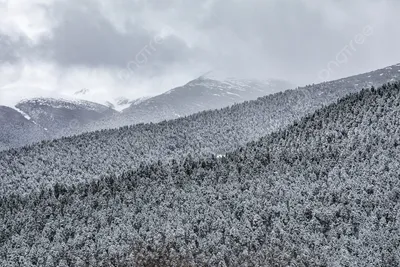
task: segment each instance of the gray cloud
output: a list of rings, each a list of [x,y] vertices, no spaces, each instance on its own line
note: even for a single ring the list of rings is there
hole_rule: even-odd
[[[83,0],[83,7],[81,3],[74,6],[68,4],[56,5],[52,11],[57,20],[51,37],[44,40],[39,48],[53,60],[61,65],[69,67],[75,65],[83,65],[91,67],[107,66],[114,67],[125,68],[130,61],[135,58],[139,52],[151,45],[155,49],[151,49],[151,56],[148,64],[157,66],[166,65],[176,62],[184,62],[191,56],[189,50],[184,41],[173,35],[165,36],[162,41],[162,45],[158,45],[154,43],[154,39],[158,37],[159,33],[153,30],[148,30],[137,24],[130,23],[126,26],[128,30],[124,32],[119,31],[100,11],[96,5],[91,2],[87,1],[86,6]]]
[[[312,82],[317,72],[331,60],[367,25],[372,25],[375,30],[374,35],[359,47],[347,64],[338,69],[332,78],[348,75],[355,71],[363,71],[399,61],[393,53],[400,42],[399,36],[394,36],[392,31],[400,21],[396,14],[400,9],[398,2],[373,0],[365,1],[318,1],[304,0],[265,1],[250,0],[246,1],[231,1],[231,6],[226,1],[216,1],[212,9],[215,16],[209,16],[203,23],[203,27],[212,39],[216,49],[226,52],[218,54],[219,62],[223,66],[234,66],[237,73],[248,72],[252,73],[277,76],[303,82]],[[389,40],[382,45],[382,39]],[[384,45],[390,49],[381,50]],[[379,53],[379,59],[372,55]]]
[[[6,35],[2,34],[0,34],[0,64],[14,64],[16,63],[26,56],[27,51],[30,49],[30,43],[28,39],[21,37],[20,37],[16,39]]]
[[[9,37],[4,35],[0,35],[0,64],[3,63],[3,65],[6,61],[8,63],[16,60],[17,56],[16,58],[15,50],[13,47],[12,41],[11,41]]]
[[[182,83],[182,79],[189,77],[194,78],[202,72],[211,69],[221,70],[233,76],[243,76],[261,78],[281,78],[302,84],[318,82],[318,74],[369,24],[375,30],[362,44],[355,46],[346,63],[332,70],[329,78],[333,79],[371,70],[400,62],[397,51],[400,44],[398,33],[400,2],[390,0],[356,0],[352,1],[336,0],[206,0],[199,1],[169,0],[30,0],[29,4],[38,1],[41,7],[32,19],[30,13],[22,10],[31,21],[43,17],[39,29],[48,28],[46,32],[29,45],[24,41],[3,42],[0,37],[0,48],[7,47],[3,60],[10,62],[25,60],[48,62],[60,69],[76,70],[87,68],[115,71],[125,70],[128,64],[133,67],[129,72],[143,80],[161,80],[165,84]],[[178,73],[181,78],[167,83],[168,78]],[[117,77],[113,84],[108,80],[107,84],[118,86],[123,82]],[[82,87],[86,87],[84,78],[80,78]],[[137,55],[145,51],[146,59]],[[30,40],[23,36],[18,40]],[[8,38],[3,32],[4,40]],[[157,90],[170,89],[166,87]],[[169,29],[167,33],[162,30]]]

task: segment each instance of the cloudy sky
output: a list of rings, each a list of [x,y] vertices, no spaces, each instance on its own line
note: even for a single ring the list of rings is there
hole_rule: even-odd
[[[400,1],[394,0],[188,0],[0,0],[0,104],[11,105],[22,98],[38,96],[73,96],[75,92],[85,88],[90,90],[85,98],[100,102],[121,96],[132,98],[158,94],[187,82],[210,70],[218,71],[230,76],[265,79],[272,78],[285,79],[299,85],[309,84],[325,79],[334,79],[400,63],[400,15]]]

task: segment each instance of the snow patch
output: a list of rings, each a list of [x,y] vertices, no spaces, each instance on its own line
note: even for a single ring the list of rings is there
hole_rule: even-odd
[[[27,120],[31,120],[31,117],[27,114],[21,110],[14,106],[13,108],[26,118]]]

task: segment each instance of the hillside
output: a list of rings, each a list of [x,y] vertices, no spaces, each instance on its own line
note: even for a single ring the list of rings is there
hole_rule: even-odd
[[[51,141],[47,141],[24,148],[0,152],[0,187],[0,195],[14,193],[25,194],[42,187],[51,186],[58,182],[65,184],[77,183],[97,179],[102,175],[121,174],[126,171],[138,167],[141,162],[155,162],[159,160],[180,159],[189,154],[196,158],[203,155],[216,154],[223,154],[249,142],[259,138],[288,125],[323,106],[333,102],[349,93],[361,91],[361,86],[378,85],[388,80],[394,80],[400,78],[400,64],[390,68],[331,82],[278,93],[240,104],[218,110],[201,112],[190,116],[171,121],[166,121],[156,124],[143,124],[112,130],[104,130]]]
[[[126,172],[119,176],[108,176],[96,181],[66,186],[61,184],[24,197],[17,195],[0,199],[0,256],[2,266],[13,266],[17,261],[25,265],[54,266],[72,265],[77,266],[328,266],[399,266],[399,222],[397,217],[400,197],[398,173],[400,160],[397,156],[400,152],[400,82],[377,89],[364,90],[321,109],[284,129],[266,136],[219,158],[212,156],[200,159],[189,156],[180,161],[173,160],[168,163],[143,164],[136,170]],[[210,139],[219,139],[226,134],[221,132]],[[262,114],[261,98],[257,103]]]
[[[26,115],[22,114],[16,110],[5,106],[0,106],[0,124],[1,128],[0,133],[0,150],[4,150],[24,144],[28,144],[36,142],[48,138],[48,134],[43,128],[36,124],[32,121]]]
[[[136,122],[157,122],[182,117],[202,111],[222,108],[228,106],[250,100],[254,100],[259,97],[285,90],[293,87],[290,83],[277,80],[262,81],[252,80],[246,80],[229,78],[220,80],[204,75],[190,82],[183,86],[172,89],[163,94],[147,99],[139,103],[135,103],[123,111],[125,116]]]
[[[295,87],[286,81],[276,80],[271,80],[263,81],[259,80],[228,78],[218,78],[208,74],[193,80],[182,86],[174,88],[162,94],[129,102],[129,106],[123,110],[121,114],[103,119],[95,122],[79,130],[87,132],[103,129],[117,128],[123,126],[141,123],[156,123],[165,120],[170,120],[183,117],[203,111],[223,108],[234,104],[256,99],[260,97]]]
[[[97,120],[117,114],[118,112],[103,105],[87,101],[46,98],[34,98],[21,101],[14,107],[0,106],[0,123],[1,127],[0,134],[0,151],[33,144],[38,142],[75,134],[81,132],[85,125]]]
[[[80,128],[86,124],[117,114],[118,112],[106,106],[92,102],[81,100],[58,99],[48,98],[35,98],[21,101],[15,106],[31,117],[34,122],[46,129],[50,136],[53,138],[70,135],[71,133],[75,133],[76,129]]]

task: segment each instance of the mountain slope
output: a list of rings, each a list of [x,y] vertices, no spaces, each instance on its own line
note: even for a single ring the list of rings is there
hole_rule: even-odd
[[[141,123],[156,123],[165,120],[170,120],[190,115],[198,112],[226,107],[233,104],[256,99],[260,97],[294,87],[290,83],[279,80],[260,81],[256,80],[247,80],[230,78],[218,79],[209,75],[204,75],[182,86],[172,89],[163,94],[152,97],[146,97],[127,102],[129,106],[122,110],[122,114],[103,119],[86,126],[80,132],[87,132],[104,129],[109,129]]]
[[[99,104],[87,101],[79,100],[53,99],[52,98],[35,98],[22,101],[15,106],[27,114],[38,124],[47,129],[50,135],[54,138],[73,133],[82,126],[96,120],[117,114],[117,112],[110,108]]]
[[[293,86],[287,82],[279,80],[260,81],[229,78],[222,79],[216,78],[211,73],[200,77],[190,82],[183,86],[175,88],[163,94],[148,99],[138,104],[136,103],[124,110],[124,114],[134,121],[139,122],[156,122],[185,116],[205,110],[217,109],[246,101],[253,100],[266,95],[280,92]],[[347,89],[349,93],[358,91],[366,87],[383,85],[383,83],[396,81],[400,76],[400,64],[383,69],[343,79],[321,84],[333,87],[342,87]],[[314,97],[312,90],[307,90],[311,86],[307,86],[303,92],[308,97]],[[327,99],[326,102],[330,103],[331,99]],[[319,92],[323,94],[327,92]]]
[[[292,87],[292,85],[286,82],[277,80],[264,81],[232,79],[216,80],[209,78],[206,75],[192,81],[181,87],[175,88],[165,93],[145,100],[140,103],[135,103],[128,108],[124,110],[125,117],[129,117],[132,121],[139,122],[155,122],[177,118],[196,113],[201,111],[222,108],[233,104],[256,99],[262,96],[278,92]]]
[[[25,145],[37,142],[48,137],[48,135],[45,130],[41,127],[37,125],[32,121],[19,112],[11,108],[4,106],[0,106],[0,123],[1,127],[0,134],[0,150],[3,150],[23,144]]]
[[[128,172],[119,177],[111,176],[77,186],[56,185],[51,189],[25,197],[16,196],[4,198],[0,201],[1,223],[0,253],[3,265],[12,264],[19,260],[41,266],[55,266],[59,264],[105,266],[241,266],[399,266],[400,235],[398,214],[400,210],[399,174],[400,160],[397,156],[400,152],[400,82],[377,90],[367,90],[347,97],[306,117],[284,130],[274,133],[226,155],[222,158],[210,157],[197,160],[189,156],[180,162],[174,161],[140,166],[137,170]]]
[[[187,117],[155,124],[141,124],[113,130],[103,130],[78,136],[43,142],[32,146],[8,151],[0,152],[0,173],[5,173],[0,179],[0,195],[15,193],[25,194],[44,186],[51,186],[58,182],[68,184],[98,179],[100,175],[109,174],[120,174],[127,170],[138,167],[141,162],[153,162],[159,160],[178,159],[190,154],[195,157],[211,154],[222,154],[288,125],[323,106],[333,102],[351,92],[358,92],[362,83],[367,85],[378,84],[387,80],[398,79],[400,66],[387,71],[387,76],[380,75],[383,70],[377,71],[340,80],[293,90],[282,92],[219,110],[201,112]]]

